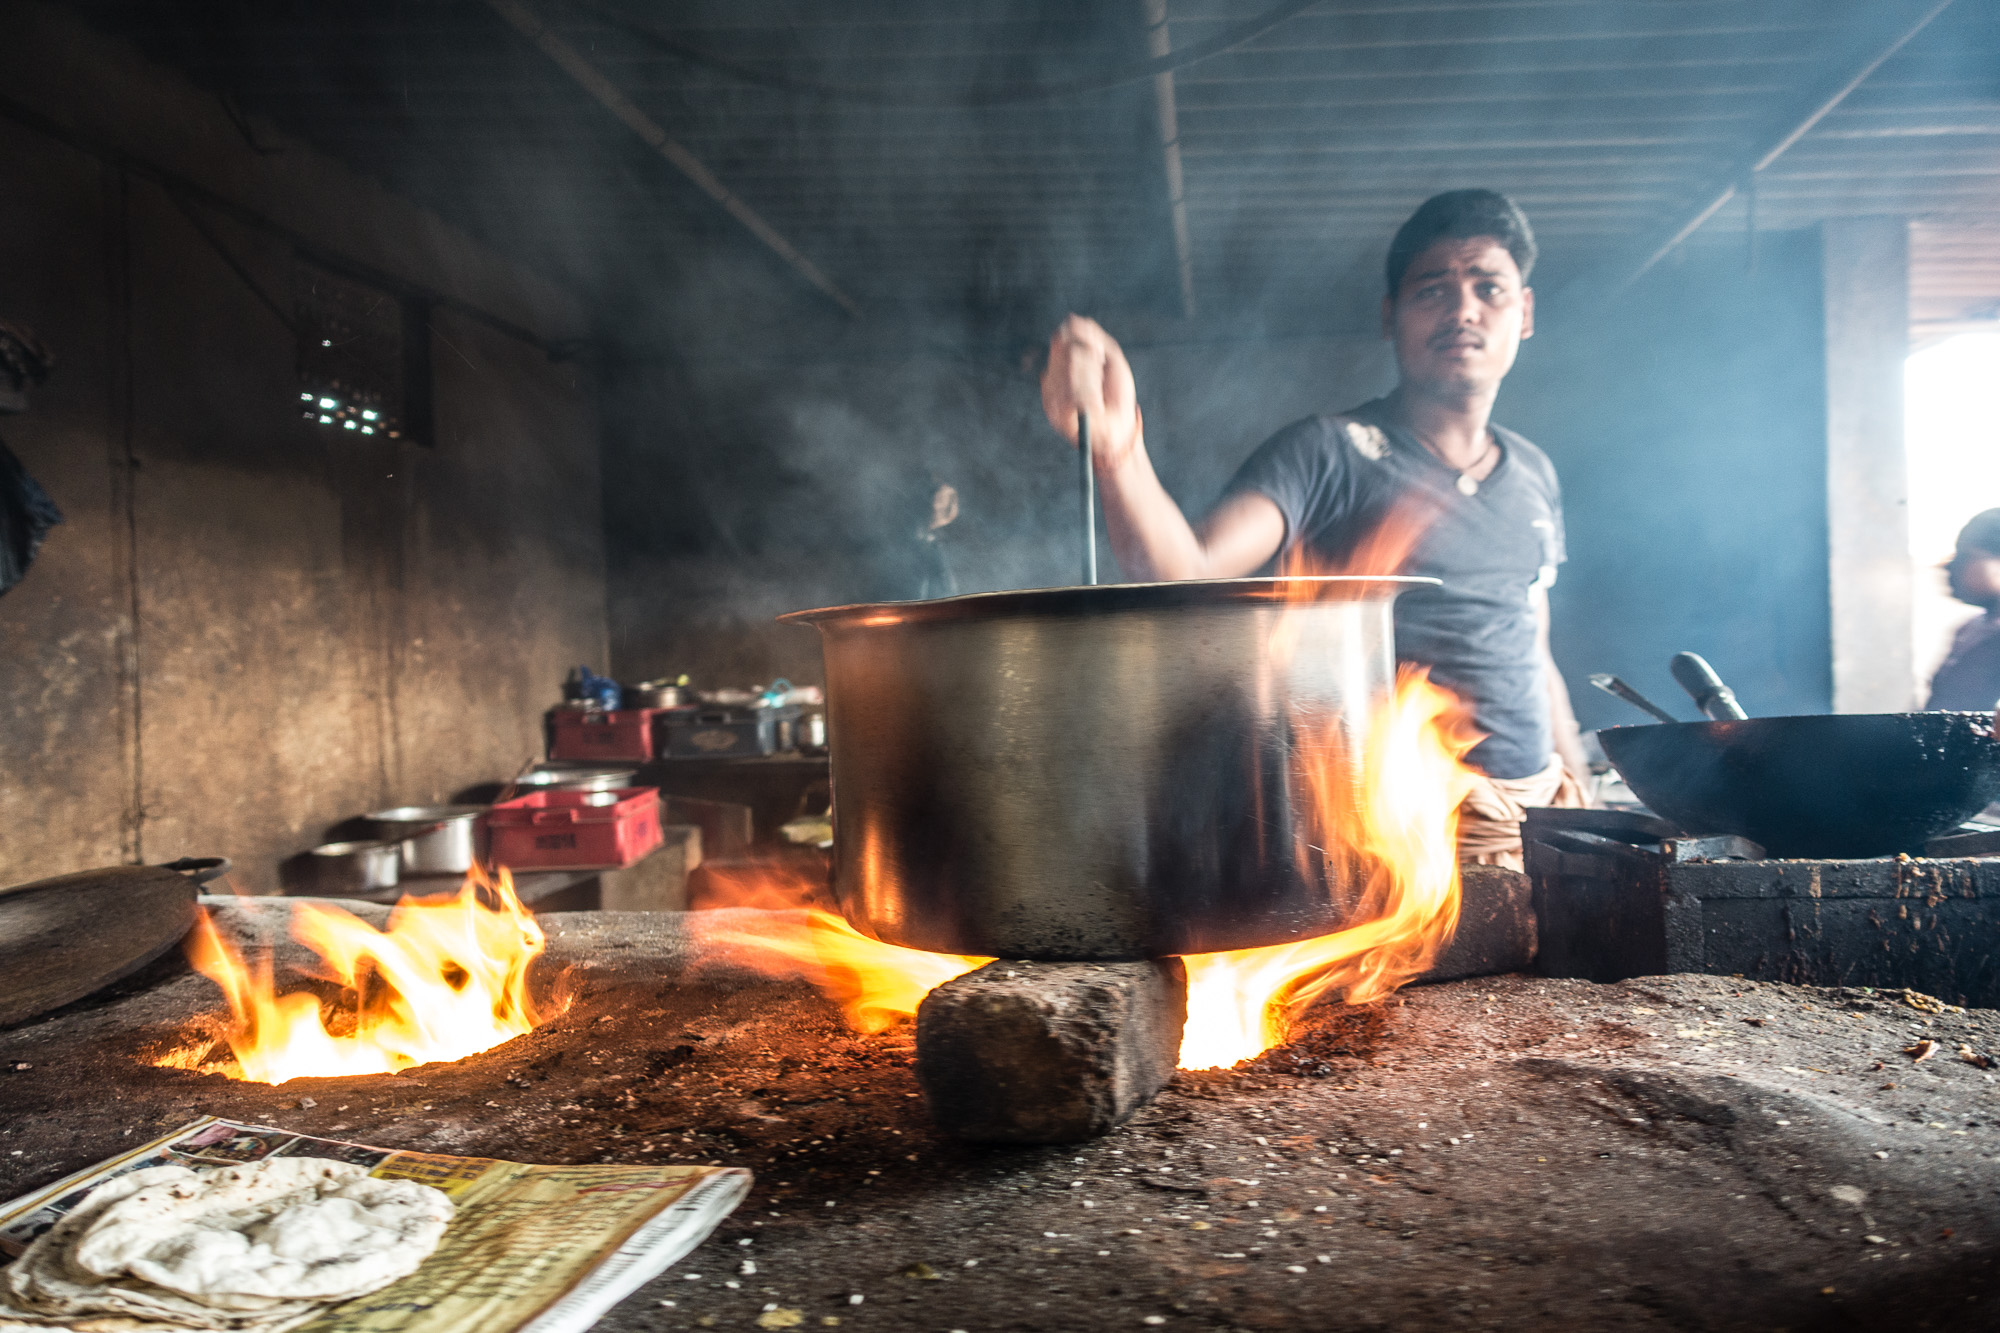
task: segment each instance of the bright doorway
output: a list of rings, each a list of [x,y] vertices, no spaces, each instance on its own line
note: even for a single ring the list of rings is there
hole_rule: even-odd
[[[1913,613],[1918,699],[1923,699],[1957,629],[1978,611],[1950,597],[1941,567],[1952,556],[1958,531],[1975,513],[2000,506],[2000,331],[1957,333],[1911,354],[1906,363],[1906,446],[1909,475],[1909,529],[1916,580]]]

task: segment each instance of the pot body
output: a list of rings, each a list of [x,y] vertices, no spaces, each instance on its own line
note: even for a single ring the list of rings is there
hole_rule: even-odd
[[[477,823],[488,807],[465,805],[459,806],[405,807],[375,812],[368,816],[381,839],[401,842],[401,870],[408,874],[461,874],[469,871],[477,855],[476,838]]]
[[[859,929],[888,942],[932,951],[1055,960],[1128,959],[1251,947],[1325,934],[1349,925],[1342,884],[1332,883],[1300,804],[1294,764],[1298,720],[1338,717],[1346,760],[1359,764],[1370,714],[1394,688],[1392,598],[1406,587],[1431,580],[1375,579],[1255,579],[1043,590],[796,613],[823,631],[835,821],[835,888],[844,913]]]

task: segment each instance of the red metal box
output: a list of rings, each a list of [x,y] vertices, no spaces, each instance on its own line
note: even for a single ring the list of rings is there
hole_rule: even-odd
[[[549,758],[564,761],[647,761],[654,757],[653,719],[662,709],[628,709],[612,711],[589,711],[559,707],[548,714]]]
[[[607,791],[550,791],[521,796],[493,806],[487,815],[492,863],[515,870],[559,868],[617,868],[635,863],[661,844],[660,801],[655,788],[624,788]]]

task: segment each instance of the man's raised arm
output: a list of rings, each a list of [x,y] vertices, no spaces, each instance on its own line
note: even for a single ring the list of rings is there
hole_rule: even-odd
[[[1050,423],[1074,447],[1079,411],[1089,417],[1092,459],[1112,548],[1123,573],[1138,581],[1156,581],[1232,577],[1251,574],[1276,554],[1285,537],[1285,522],[1276,504],[1263,494],[1245,493],[1232,496],[1195,528],[1157,478],[1145,448],[1132,371],[1118,343],[1093,320],[1071,314],[1054,333],[1042,385],[1043,404]]]

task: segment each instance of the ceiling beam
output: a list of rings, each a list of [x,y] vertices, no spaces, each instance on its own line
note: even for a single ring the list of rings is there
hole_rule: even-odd
[[[547,55],[558,67],[812,285],[854,317],[862,313],[858,304],[743,200],[721,182],[707,166],[673,138],[567,42],[547,27],[523,0],[487,0],[490,7]]]
[[[1164,69],[1153,78],[1155,100],[1182,313],[1190,321],[1197,315],[1192,252],[1179,138],[1173,71]],[[1157,59],[1171,55],[1166,0],[1143,0],[1147,28],[1148,54]]]
[[[1946,9],[1953,0],[1921,0],[1913,15],[1906,11],[1886,42],[1873,45],[1858,63],[1841,71],[1829,87],[1815,94],[1812,99],[1780,122],[1781,128],[1731,168],[1726,178],[1700,196],[1697,204],[1664,228],[1645,245],[1645,258],[1615,286],[1614,295],[1629,288],[1719,211],[1742,189],[1815,127],[1871,75]]]

